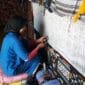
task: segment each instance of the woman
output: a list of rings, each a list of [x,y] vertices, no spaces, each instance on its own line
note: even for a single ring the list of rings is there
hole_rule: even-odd
[[[0,65],[2,70],[5,75],[10,76],[14,76],[22,74],[22,76],[18,76],[23,78],[21,79],[25,79],[30,75],[32,75],[37,66],[40,62],[40,57],[41,57],[38,52],[39,50],[40,49],[45,47],[45,43],[44,43],[47,39],[46,35],[45,37],[41,37],[41,38],[35,41],[36,40],[28,40],[28,43],[27,40],[26,40],[24,35],[25,35],[27,31],[27,20],[20,16],[13,16],[8,22],[6,25],[4,30],[5,34],[2,45],[1,50],[0,61]],[[31,52],[30,50],[30,46],[35,47]],[[18,80],[19,80],[19,78],[15,78]]]

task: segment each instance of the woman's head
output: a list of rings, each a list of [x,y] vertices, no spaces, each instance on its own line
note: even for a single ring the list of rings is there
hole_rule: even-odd
[[[12,17],[11,17],[5,27],[4,30],[5,33],[12,32],[19,34],[21,29],[22,29],[26,30],[27,28],[27,20],[20,16],[16,15]]]

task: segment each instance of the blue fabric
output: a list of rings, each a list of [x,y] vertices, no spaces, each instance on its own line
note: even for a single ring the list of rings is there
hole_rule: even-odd
[[[15,74],[23,73],[26,72],[26,73],[31,75],[34,71],[38,65],[40,61],[40,56],[38,54],[36,57],[31,60],[32,61],[22,63],[16,70],[16,73]]]
[[[56,79],[47,81],[44,83],[41,85],[61,85],[59,81]]]
[[[29,61],[25,62],[25,61],[28,57],[28,53],[26,49],[24,47],[19,38],[20,37],[18,37],[13,33],[11,32],[9,33],[4,37],[1,49],[1,54],[0,59],[1,67],[4,73],[5,74],[11,76],[22,73],[26,73],[25,72],[29,74],[33,74],[32,73],[36,67],[39,62],[40,62],[39,59],[38,57],[37,59],[37,57],[32,60],[28,62]],[[16,69],[20,68],[19,69],[19,70]]]
[[[38,71],[36,75],[36,79],[41,82],[41,81],[45,81],[43,77],[47,74],[43,71],[45,70],[41,70],[39,71]]]
[[[61,85],[59,81],[56,79],[52,80],[48,80],[50,81],[44,79],[44,76],[47,74],[43,71],[45,70],[41,70],[36,74],[36,78],[40,83],[41,81],[42,85]],[[50,75],[51,75],[51,74],[50,73]],[[52,79],[52,76],[51,77]]]

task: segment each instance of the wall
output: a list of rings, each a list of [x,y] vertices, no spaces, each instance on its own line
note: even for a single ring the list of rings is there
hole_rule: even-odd
[[[39,5],[35,3],[32,3],[33,10],[34,20],[34,28],[39,31],[40,30],[40,26],[42,22],[43,24],[43,6]]]
[[[6,24],[6,23],[11,16],[16,15],[20,15],[24,17],[28,17],[28,3],[23,4],[22,2],[19,2],[19,0],[0,0],[0,23],[1,21],[0,25],[5,24]]]
[[[48,10],[45,11],[45,16],[44,16],[40,13],[43,13],[41,8],[38,4],[34,3],[31,5],[33,5],[34,15],[34,20],[35,22],[34,23],[35,27],[39,32],[40,28],[39,23],[44,20],[41,20],[41,18],[44,18],[45,25],[45,29],[43,30],[45,30],[43,35],[47,35],[49,38],[48,43],[57,51],[71,64],[84,76],[85,76],[85,61],[84,63],[85,59],[85,22],[79,21],[78,22],[74,24],[73,22],[72,24],[71,16],[67,16],[61,17],[54,13],[54,12],[52,13],[48,12]]]

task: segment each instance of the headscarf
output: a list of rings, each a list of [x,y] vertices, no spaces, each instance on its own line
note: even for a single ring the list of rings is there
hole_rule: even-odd
[[[23,27],[26,26],[27,29],[27,20],[20,16],[16,15],[12,17],[11,17],[6,25],[4,29],[5,34],[9,32],[13,32],[19,34],[19,30]]]

